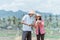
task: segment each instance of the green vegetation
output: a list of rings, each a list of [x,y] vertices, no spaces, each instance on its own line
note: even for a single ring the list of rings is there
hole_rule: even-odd
[[[21,21],[22,17],[21,18],[18,18],[14,16],[8,17],[7,18],[2,18],[2,19],[0,19],[0,37],[5,36],[5,37],[10,37],[10,36],[15,37],[17,35],[19,36],[20,35],[21,36],[22,35],[22,31],[21,32],[22,24],[19,23]],[[46,30],[45,38],[60,38],[60,16],[57,15],[51,15],[51,14],[50,15],[44,15],[42,17],[44,19],[45,22],[45,30]],[[34,38],[35,37],[35,33],[32,34]],[[19,30],[20,30],[20,31]],[[19,31],[19,32],[18,31]]]

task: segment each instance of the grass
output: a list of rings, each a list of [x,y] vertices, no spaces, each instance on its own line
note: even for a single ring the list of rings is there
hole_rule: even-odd
[[[16,32],[18,31],[15,30],[0,30],[0,37],[3,36],[16,36]]]
[[[13,36],[20,35],[21,37],[22,33],[20,30],[20,32],[16,30],[0,30],[0,37],[3,36]],[[57,34],[52,33],[52,35],[49,31],[45,30],[47,31],[45,35],[46,38],[60,38],[60,34],[56,33]],[[34,32],[33,35],[32,33],[33,37],[35,36]],[[17,33],[18,32],[20,33]],[[47,32],[48,32],[48,33],[47,34]]]
[[[19,31],[19,30],[0,30],[0,39],[4,38],[4,37],[8,37],[8,38],[5,38],[6,40],[8,40],[8,38],[11,40],[14,40],[14,38],[16,38],[17,37],[21,39],[22,31]],[[60,39],[60,33],[56,31],[53,31],[49,29],[46,29],[45,39]],[[36,37],[35,33],[32,33],[33,39],[35,39]],[[18,37],[19,35],[20,37]],[[3,37],[1,38],[1,37]]]

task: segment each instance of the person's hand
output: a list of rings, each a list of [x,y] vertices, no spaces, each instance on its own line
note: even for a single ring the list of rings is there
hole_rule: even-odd
[[[41,22],[42,21],[38,20],[37,19],[36,24],[40,24]]]
[[[36,21],[39,23],[41,23],[41,21],[39,20]]]
[[[32,26],[32,24],[28,24],[28,26]]]

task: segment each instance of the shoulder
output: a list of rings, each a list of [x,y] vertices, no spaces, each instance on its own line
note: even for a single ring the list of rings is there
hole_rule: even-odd
[[[25,20],[28,16],[29,15],[24,15],[22,19],[23,20]]]
[[[44,22],[44,20],[41,21]]]
[[[44,25],[44,20],[42,20],[42,24]]]
[[[29,15],[24,15],[23,18],[27,18],[28,16]]]
[[[28,17],[28,15],[24,15],[24,17]]]

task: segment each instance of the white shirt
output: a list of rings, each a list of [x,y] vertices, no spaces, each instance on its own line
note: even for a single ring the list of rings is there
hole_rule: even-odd
[[[22,20],[23,21],[27,24],[33,24],[34,22],[34,17],[32,16],[31,18],[29,15],[25,15]],[[23,31],[32,31],[32,30],[31,26],[28,26],[23,24],[23,29],[22,27]]]

